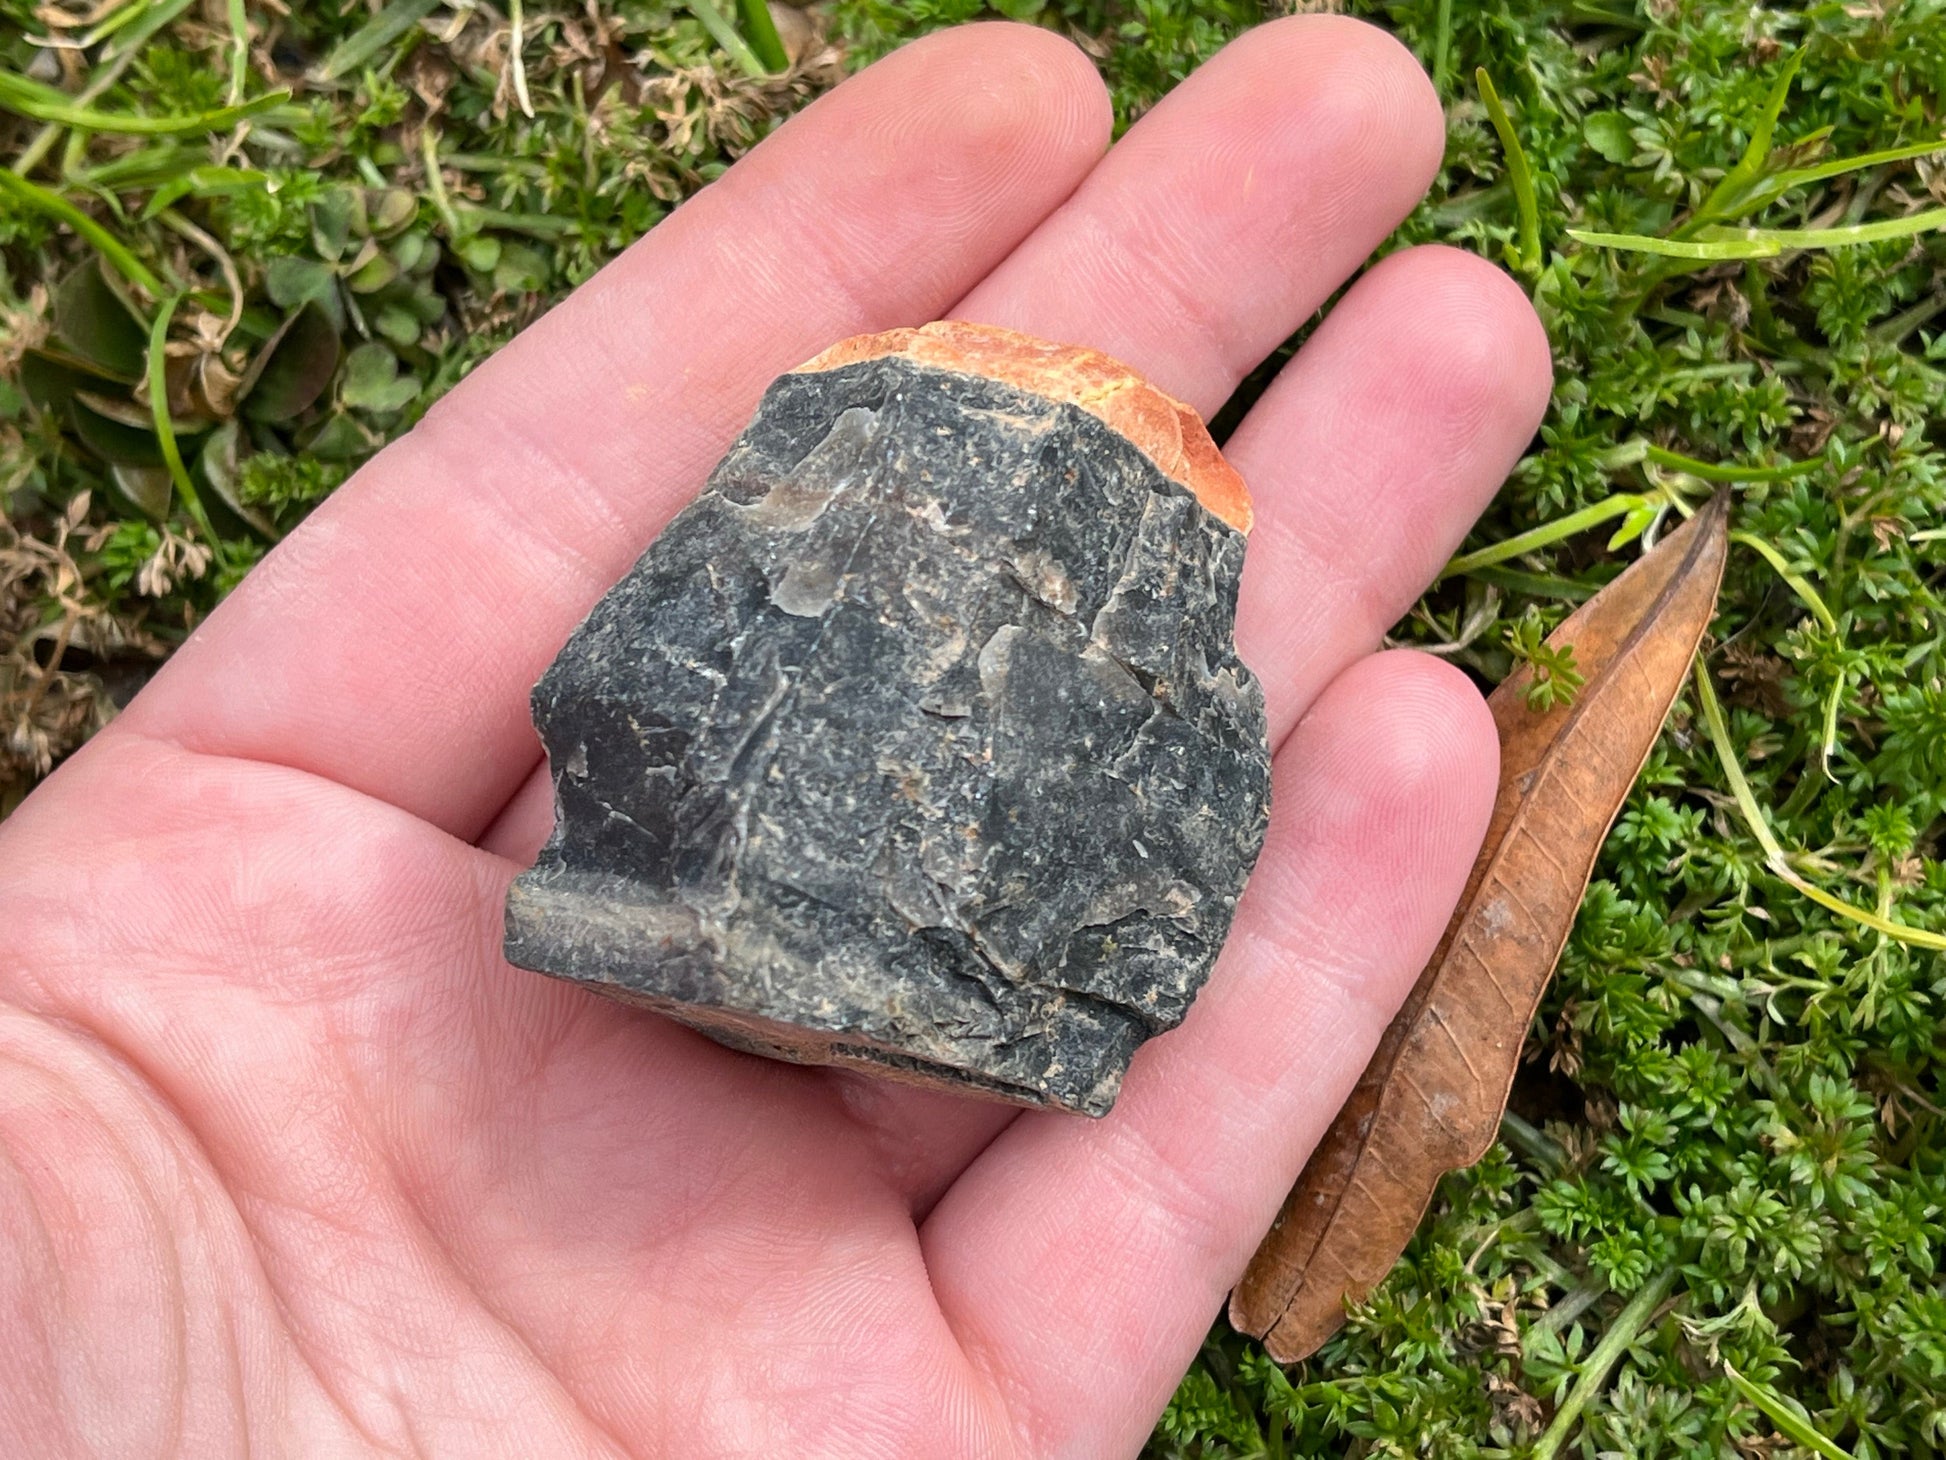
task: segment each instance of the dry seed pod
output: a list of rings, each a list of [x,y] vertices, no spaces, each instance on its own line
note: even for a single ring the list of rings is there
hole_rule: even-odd
[[[508,959],[658,1010],[736,1047],[796,1061],[850,1065],[1036,1105],[1104,1114],[1141,1041],[1179,1022],[1214,961],[1266,829],[1269,769],[1262,691],[1233,648],[1234,607],[1251,507],[1197,416],[1104,355],[992,328],[948,323],[848,340],[776,382],[707,485],[575,632],[534,692],[534,713],[557,787],[555,835],[508,897]]]

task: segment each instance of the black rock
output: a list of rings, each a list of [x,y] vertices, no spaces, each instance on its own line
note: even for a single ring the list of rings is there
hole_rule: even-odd
[[[1039,1105],[1105,1114],[1136,1047],[1181,1020],[1217,955],[1266,830],[1269,764],[1261,688],[1233,650],[1233,612],[1246,538],[1095,413],[1020,385],[898,353],[782,376],[707,485],[575,631],[534,692],[533,709],[558,793],[555,833],[507,901],[507,958],[656,1010],[739,1048],[805,1062],[846,1064]]]

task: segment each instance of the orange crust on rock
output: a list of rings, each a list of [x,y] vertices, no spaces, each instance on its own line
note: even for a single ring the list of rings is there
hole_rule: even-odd
[[[1057,402],[1073,404],[1097,417],[1144,452],[1165,475],[1188,488],[1208,511],[1246,535],[1253,524],[1253,508],[1246,484],[1222,455],[1196,411],[1145,381],[1131,368],[1098,351],[1078,346],[1057,344],[1005,328],[950,320],[848,338],[827,349],[792,373],[821,371],[889,355],[902,355],[926,366],[998,380]]]

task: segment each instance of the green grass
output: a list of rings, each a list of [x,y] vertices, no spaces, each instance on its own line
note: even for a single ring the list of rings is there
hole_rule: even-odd
[[[1530,1042],[1501,1147],[1449,1181],[1399,1268],[1318,1358],[1285,1373],[1219,1325],[1155,1437],[1153,1455],[1929,1455],[1946,1448],[1946,1291],[1936,1271],[1946,1197],[1940,1034],[1946,792],[1946,465],[1932,420],[1946,396],[1946,166],[1923,155],[1946,128],[1946,0],[1767,8],[1677,0],[1415,0],[1353,7],[1397,32],[1440,77],[1450,113],[1445,170],[1397,243],[1443,239],[1505,262],[1533,292],[1556,345],[1559,386],[1540,441],[1449,573],[1396,632],[1493,680],[1712,483],[1735,484],[1738,535],[1701,692],[1686,695],[1613,834]],[[483,16],[437,40],[426,0],[295,5],[285,21],[251,6],[132,0],[96,21],[71,75],[42,75],[29,39],[48,25],[25,0],[0,0],[0,151],[0,495],[0,811],[87,734],[282,532],[491,351],[831,78],[771,79],[748,5],[611,4],[599,35],[579,5],[525,3],[518,75]],[[1247,0],[1011,0],[992,9],[1093,36],[1124,123],[1264,8]],[[837,0],[833,21],[854,65],[922,29],[989,12],[965,0]],[[220,167],[191,120],[235,140]],[[132,308],[127,283],[180,303]]]

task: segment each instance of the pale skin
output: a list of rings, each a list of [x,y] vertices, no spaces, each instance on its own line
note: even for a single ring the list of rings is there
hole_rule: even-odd
[[[1031,1460],[1134,1456],[1283,1196],[1438,937],[1483,831],[1497,774],[1494,731],[1475,689],[1449,665],[1378,645],[1452,550],[1532,435],[1550,387],[1547,344],[1519,288],[1480,259],[1435,247],[1392,256],[1357,281],[1227,445],[1257,500],[1237,638],[1266,687],[1276,761],[1272,831],[1223,958],[1185,1025],[1143,1050],[1109,1119],[1034,1113],[731,1053],[684,1029],[505,964],[498,952],[504,888],[546,835],[550,808],[526,693],[577,620],[699,485],[770,379],[845,335],[954,315],[1105,349],[1207,413],[1357,267],[1420,196],[1442,152],[1440,108],[1411,56],[1370,27],[1303,16],[1246,35],[1109,149],[1104,91],[1080,51],[1037,29],[978,25],[911,45],[809,108],[456,390],[273,553],[115,722],[0,828],[0,1455],[812,1457]]]

